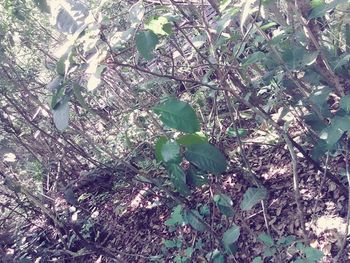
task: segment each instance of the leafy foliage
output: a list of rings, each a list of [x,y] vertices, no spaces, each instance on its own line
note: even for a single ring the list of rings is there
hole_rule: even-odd
[[[223,235],[222,240],[224,246],[226,250],[226,251],[231,252],[232,250],[232,246],[238,239],[240,235],[240,227],[236,226],[238,225],[234,225],[228,229]]]
[[[136,36],[136,45],[138,50],[143,57],[147,60],[149,60],[153,58],[152,52],[155,48],[158,43],[158,38],[156,34],[152,31],[146,30],[148,31],[139,32]]]
[[[201,169],[201,170],[210,172],[216,175],[223,173],[226,169],[226,162],[225,158],[221,152],[217,149],[211,145],[207,143],[203,143],[201,144],[193,144],[188,146],[185,155],[186,159]]]
[[[0,153],[1,158],[0,187],[0,250],[6,252],[3,261],[64,261],[79,260],[135,262],[139,260],[159,262],[226,262],[234,256],[237,261],[246,262],[280,261],[317,262],[324,257],[322,252],[300,241],[302,237],[306,240],[305,221],[316,216],[302,206],[313,205],[318,196],[312,191],[313,198],[304,199],[298,183],[302,177],[305,186],[319,187],[318,173],[332,183],[326,196],[337,196],[338,207],[346,208],[348,182],[344,184],[348,170],[348,143],[350,128],[349,54],[350,38],[349,1],[341,0],[286,1],[254,0],[190,1],[90,1],[4,0],[0,5]],[[281,211],[290,200],[278,195],[275,181],[289,184],[284,190],[289,191],[293,180],[293,191],[285,196],[293,196],[297,207],[288,207],[299,224],[283,228],[276,227],[276,222],[289,225],[289,218]],[[276,200],[276,218],[265,213],[272,211],[271,200]],[[250,249],[260,241],[263,251]],[[289,232],[299,233],[303,236],[291,236]],[[257,213],[260,203],[263,209]]]
[[[170,128],[173,128],[183,132],[192,133],[199,131],[199,123],[195,113],[191,106],[184,102],[171,98],[169,98],[163,103],[153,108],[155,112],[160,115],[160,118],[163,123]]]

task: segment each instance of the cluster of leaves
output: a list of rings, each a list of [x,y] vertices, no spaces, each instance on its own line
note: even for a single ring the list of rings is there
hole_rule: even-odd
[[[169,98],[153,109],[160,117],[160,119],[166,126],[188,134],[178,136],[176,139],[169,139],[164,136],[160,137],[156,143],[156,154],[157,160],[163,163],[169,172],[171,179],[176,189],[183,195],[189,195],[190,191],[185,181],[190,181],[195,183],[201,181],[201,175],[197,170],[197,168],[204,172],[208,172],[217,175],[222,174],[226,169],[227,165],[224,155],[216,148],[207,142],[206,137],[195,133],[200,131],[199,123],[195,112],[191,106],[184,102]],[[192,166],[188,171],[187,179],[184,171],[180,164],[183,160],[183,156]]]

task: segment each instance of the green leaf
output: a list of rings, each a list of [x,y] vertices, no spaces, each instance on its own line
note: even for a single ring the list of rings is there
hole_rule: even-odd
[[[42,11],[40,12],[49,13],[50,13],[50,7],[48,5],[46,0],[33,0],[33,1],[37,7]]]
[[[255,257],[251,263],[263,263],[263,261],[261,257]]]
[[[262,241],[265,246],[270,247],[274,246],[274,242],[271,236],[266,234],[267,233],[261,233],[258,237],[259,240]]]
[[[344,133],[345,132],[349,132],[350,130],[350,115],[342,116],[338,116],[336,115],[335,117],[331,119],[331,124],[323,130],[321,131],[320,135],[320,139],[325,140],[328,149],[332,149],[334,146],[339,140]]]
[[[311,156],[313,160],[319,161],[322,156],[329,150],[327,144],[325,140],[320,139],[316,144],[312,150],[311,152]]]
[[[260,61],[266,57],[266,54],[260,51],[258,51],[254,53],[245,58],[242,62],[242,66],[245,67],[247,67],[252,64],[256,63]]]
[[[304,252],[309,263],[310,262],[317,262],[322,259],[324,255],[323,252],[316,249],[312,247],[306,247],[303,252]]]
[[[223,173],[226,169],[226,160],[223,154],[217,149],[209,143],[203,144],[194,144],[188,146],[186,152],[184,153],[187,160],[199,168],[204,171],[210,172],[216,175]]]
[[[203,204],[199,205],[199,213],[204,217],[209,216],[210,214],[210,209],[208,205],[206,204],[201,205]]]
[[[321,120],[320,120],[316,114],[312,113],[313,114],[307,114],[304,116],[304,120],[306,124],[310,126],[312,129],[318,133],[319,133],[324,129],[327,127],[325,123]]]
[[[171,32],[171,25],[166,17],[153,17],[145,26],[145,28],[150,30],[159,35],[169,35]]]
[[[178,192],[184,196],[187,196],[191,193],[186,183],[186,177],[185,173],[182,168],[178,165],[173,163],[170,163],[167,167],[167,169],[170,174],[172,183],[173,183]]]
[[[350,59],[350,54],[345,54],[342,56],[338,59],[337,58],[337,63],[335,64],[334,69],[335,70],[345,65],[349,65]]]
[[[61,100],[63,99],[65,90],[63,85],[60,84],[54,91],[54,94],[52,95],[51,104],[51,109],[55,109],[58,105]]]
[[[167,101],[153,108],[154,112],[160,115],[160,120],[167,126],[178,130],[184,132],[193,133],[199,131],[199,122],[195,113],[192,107],[188,104],[184,102],[171,98],[170,97]]]
[[[285,62],[290,70],[295,70],[304,68],[305,66],[313,64],[315,62],[318,55],[318,51],[314,51],[312,52],[307,50],[303,47],[298,47],[288,46],[282,54],[282,57]]]
[[[153,54],[152,53],[159,41],[157,36],[153,31],[147,30],[148,31],[138,32],[135,38],[136,42],[136,45],[137,49],[142,56],[147,60],[149,60],[153,58]]]
[[[253,259],[252,263],[263,263],[264,261],[260,258],[262,257],[257,257]]]
[[[63,131],[68,127],[69,121],[69,110],[68,99],[64,100],[62,100],[56,108],[52,110],[53,114],[53,120],[55,125],[58,130],[62,132]]]
[[[156,160],[159,162],[164,161],[162,156],[161,151],[163,146],[168,140],[166,136],[161,136],[161,138],[160,136],[156,142],[155,147]]]
[[[230,197],[224,194],[218,194],[213,197],[214,201],[218,207],[221,212],[222,213],[227,216],[230,217],[234,215],[234,211],[232,206],[233,204],[233,203]]]
[[[197,133],[195,134],[189,134],[183,135],[177,138],[177,141],[180,145],[187,146],[194,144],[208,143],[206,142],[208,142],[206,137],[202,134]]]
[[[308,18],[311,19],[321,17],[325,15],[328,12],[335,8],[338,4],[346,3],[349,1],[347,0],[335,0],[330,3],[326,3],[323,1],[313,1],[313,8]]]
[[[247,135],[248,131],[246,129],[240,128],[237,129],[238,131],[238,135],[235,130],[235,129],[234,129],[230,127],[231,128],[228,128],[226,132],[229,138],[230,137],[235,137],[233,138],[240,136],[238,137],[243,137]]]
[[[316,106],[318,106],[321,111],[327,102],[329,95],[332,91],[329,87],[323,86],[320,87],[317,87],[315,91],[309,96],[309,100],[313,102]],[[305,102],[308,103],[310,102]]]
[[[278,245],[283,246],[290,246],[296,239],[296,237],[291,235],[289,236],[283,237],[278,240],[277,243]]]
[[[271,257],[275,255],[277,251],[275,247],[269,247],[265,248],[263,255],[264,258]]]
[[[207,254],[206,257],[209,262],[216,263],[224,263],[225,261],[224,255],[222,255],[220,251],[217,249],[214,250],[214,251]]]
[[[192,210],[190,211],[186,211],[185,213],[186,221],[196,230],[200,232],[204,232],[206,229],[205,225],[201,222],[198,218],[202,219],[201,215],[196,210]]]
[[[246,211],[251,209],[258,203],[267,197],[267,192],[265,188],[262,188],[250,187],[245,193],[243,197],[243,199],[240,206],[242,210]]]
[[[56,71],[60,76],[64,76],[66,71],[65,68],[65,62],[67,58],[67,55],[63,55],[58,61],[56,65]]]
[[[167,163],[171,162],[174,163],[179,163],[181,162],[180,151],[180,147],[178,143],[174,141],[166,141],[161,148],[161,156],[163,161]]]
[[[84,89],[85,88],[76,83],[74,83],[73,86],[73,92],[76,99],[80,105],[82,107],[90,113],[93,114],[95,114],[94,110],[91,108],[90,107],[88,103],[86,103],[84,98],[82,94],[82,92]]]
[[[231,245],[235,243],[238,239],[240,235],[240,227],[236,226],[238,225],[233,224],[233,226],[224,233],[223,236],[222,241],[224,246],[227,251],[231,251]]]
[[[263,30],[266,30],[270,28],[279,25],[275,22],[270,22],[266,24],[265,24],[260,27],[262,31]]]
[[[26,18],[23,13],[21,9],[17,7],[15,7],[12,12],[12,16],[13,15],[18,19],[23,22],[23,20],[24,22]]]
[[[184,223],[184,219],[182,215],[182,213],[183,207],[181,205],[177,205],[177,206],[173,208],[170,219],[166,220],[165,223],[166,226],[182,225]]]
[[[340,109],[344,110],[347,114],[350,114],[350,95],[347,95],[343,96],[340,100]]]
[[[182,242],[181,241],[181,240],[176,239],[174,240],[164,240],[163,242],[165,247],[168,248],[174,248],[179,247],[179,244],[180,246]],[[179,243],[180,241],[180,245]]]
[[[190,259],[191,258],[194,251],[194,248],[192,247],[187,247],[184,251],[187,258]]]
[[[197,187],[199,187],[203,185],[208,183],[208,178],[206,174],[203,174],[203,171],[201,171],[194,166],[192,165],[191,164],[190,169],[187,170],[187,180],[188,184]]]

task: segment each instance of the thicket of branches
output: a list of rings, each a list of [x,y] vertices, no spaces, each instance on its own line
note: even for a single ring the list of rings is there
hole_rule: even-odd
[[[1,1],[0,26],[0,153],[1,189],[0,244],[7,261],[34,260],[39,258],[44,262],[55,260],[72,262],[101,256],[109,262],[132,262],[142,260],[188,262],[192,261],[225,262],[234,261],[242,233],[263,245],[269,253],[248,255],[246,262],[269,260],[276,262],[316,262],[322,258],[322,252],[310,246],[311,233],[306,224],[308,217],[300,191],[300,162],[306,162],[326,181],[334,182],[340,194],[349,200],[348,135],[350,128],[349,60],[350,38],[349,2],[344,0],[286,1],[253,0],[245,1],[175,1],[171,0],[117,1],[79,1]],[[118,230],[96,214],[109,198],[106,193],[144,190],[146,186],[146,192],[167,205],[169,232],[180,231],[176,239],[163,242],[165,249],[147,254],[114,248],[110,239]],[[299,227],[296,236],[277,237],[272,231],[268,211],[270,189],[259,172],[254,169],[249,154],[256,145],[281,146],[287,150],[291,165],[289,174]],[[241,199],[226,193],[221,181],[233,174],[245,181]],[[244,220],[255,209],[262,209],[264,231],[254,232]],[[204,236],[202,245],[187,245],[181,229],[185,224]],[[345,237],[340,238],[341,244],[335,253],[337,259],[345,258],[347,223]],[[206,204],[197,202],[196,195],[206,196],[210,195]],[[221,223],[216,222],[211,214],[220,213]],[[118,207],[118,200],[114,200],[114,212]]]

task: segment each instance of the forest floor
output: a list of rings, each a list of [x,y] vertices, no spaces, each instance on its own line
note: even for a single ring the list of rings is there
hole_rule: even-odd
[[[200,240],[203,246],[204,251],[211,251],[219,246],[212,234],[207,232],[201,233],[193,230],[188,226],[183,226],[172,233],[164,223],[170,216],[172,204],[166,202],[163,195],[152,190],[148,184],[139,183],[137,188],[133,186],[124,186],[109,192],[104,193],[105,197],[98,211],[100,224],[107,226],[108,238],[108,246],[125,254],[121,256],[129,262],[149,262],[148,256],[164,254],[164,240],[170,240],[182,236],[186,246],[193,246]],[[332,262],[340,248],[340,242],[345,231],[345,220],[347,211],[346,198],[339,191],[337,185],[327,179],[299,155],[299,162],[300,188],[307,230],[309,234],[311,246],[322,251],[325,256],[322,262]],[[248,160],[252,165],[252,169],[268,190],[269,196],[266,201],[268,226],[271,236],[276,239],[292,235],[302,240],[302,235],[293,188],[292,166],[288,150],[282,145],[251,144],[246,146]],[[215,230],[219,235],[233,222],[241,227],[241,233],[238,243],[237,253],[229,258],[231,262],[251,262],[257,256],[263,254],[265,249],[257,237],[258,233],[267,231],[261,206],[257,205],[252,211],[236,213],[231,219],[223,218],[212,201],[213,195],[219,189],[234,200],[234,210],[238,211],[240,202],[250,183],[239,170],[233,169],[221,177],[215,178],[210,186],[205,186],[195,192],[191,198],[193,204],[207,204],[210,210],[209,221],[212,226],[223,226]],[[166,257],[165,262],[171,262],[170,258],[177,254],[185,253],[180,248],[166,249]],[[206,262],[203,255],[194,250],[191,262]],[[96,206],[95,197],[84,201],[83,206],[91,208],[92,213]],[[287,254],[280,262],[292,262],[296,255],[292,250],[288,256],[288,249]],[[330,163],[328,169],[337,172],[340,167],[339,163]],[[345,257],[350,258],[350,251],[346,248]],[[265,259],[265,262],[275,262],[276,258]],[[236,144],[232,140],[231,148],[237,148]],[[350,262],[344,258],[340,262]],[[236,166],[232,162],[231,167]]]

